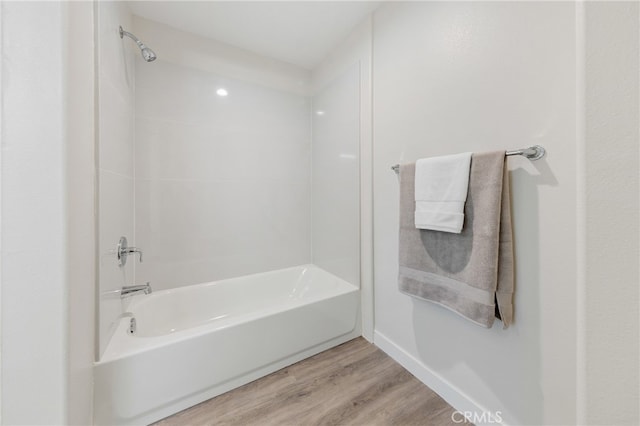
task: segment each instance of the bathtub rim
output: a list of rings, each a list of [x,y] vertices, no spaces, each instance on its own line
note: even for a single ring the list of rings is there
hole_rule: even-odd
[[[308,267],[315,268],[338,280],[341,284],[341,290],[321,297],[306,299],[287,305],[278,305],[254,312],[234,317],[238,320],[226,324],[217,326],[211,323],[201,324],[164,335],[154,336],[133,336],[127,332],[131,318],[136,316],[128,308],[146,295],[133,296],[131,301],[127,306],[127,310],[120,316],[109,341],[100,359],[94,362],[95,366],[117,361],[124,358],[145,353],[171,344],[175,344],[234,326],[247,323],[277,312],[287,312],[311,304],[326,301],[352,293],[360,293],[360,288],[314,264],[305,264],[292,267],[252,274],[204,283],[163,290],[156,293],[161,295],[187,291],[191,289],[206,286],[213,286],[237,279],[249,278],[267,274],[274,275],[279,272]],[[125,350],[113,347],[118,344],[113,339],[117,339],[124,345],[128,342],[133,342],[132,347]],[[358,329],[358,320],[353,330]]]

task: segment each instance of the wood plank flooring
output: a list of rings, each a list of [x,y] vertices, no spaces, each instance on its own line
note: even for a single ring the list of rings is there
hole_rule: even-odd
[[[275,426],[340,425],[405,425],[436,426],[459,425],[450,419],[454,409],[397,363],[380,350],[362,338],[358,338],[302,361],[255,381],[197,405],[160,421],[155,425],[162,426],[238,425]]]

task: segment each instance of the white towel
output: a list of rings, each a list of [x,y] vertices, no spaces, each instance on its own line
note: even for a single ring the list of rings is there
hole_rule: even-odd
[[[414,218],[416,228],[434,230],[453,233],[460,233],[463,227],[464,219],[464,207],[468,190],[471,152],[452,155],[422,159],[416,161],[415,180],[415,197],[416,205]]]

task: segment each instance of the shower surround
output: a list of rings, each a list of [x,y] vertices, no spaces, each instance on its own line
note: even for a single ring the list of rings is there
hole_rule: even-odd
[[[313,263],[358,286],[359,282],[359,94],[360,76],[357,64],[342,68],[313,89],[311,71],[132,15],[125,3],[99,3],[101,92],[100,187],[100,354],[104,351],[125,308],[114,295],[121,286],[149,282],[155,291]],[[121,235],[144,251],[144,263],[131,262],[124,268],[116,268],[112,251]],[[118,37],[119,22],[155,50],[158,59],[149,63],[142,60],[134,42]]]

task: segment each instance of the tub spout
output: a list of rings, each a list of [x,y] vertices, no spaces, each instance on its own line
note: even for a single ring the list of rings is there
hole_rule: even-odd
[[[138,285],[126,286],[122,287],[121,292],[121,298],[125,298],[141,293],[148,294],[152,293],[152,289],[149,282],[144,285]]]

